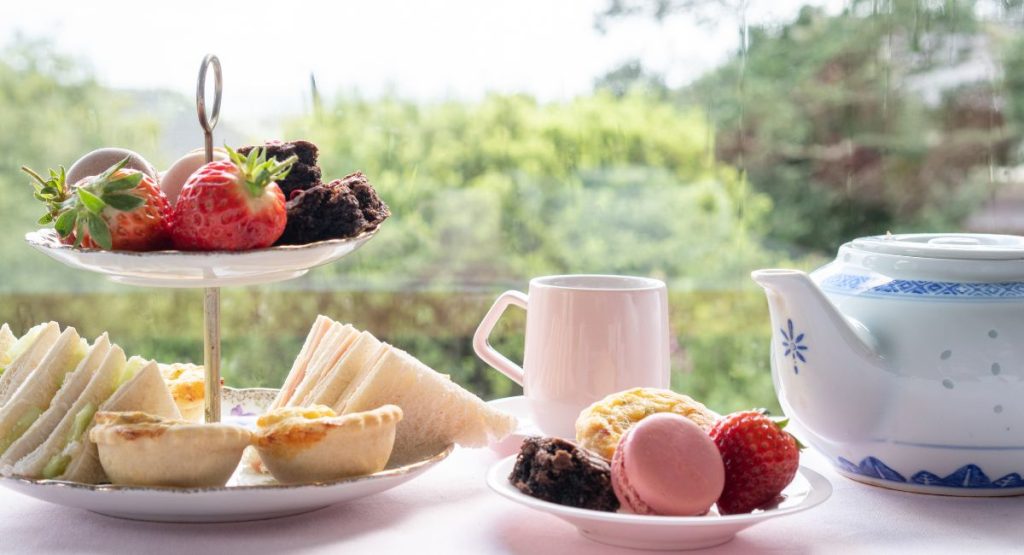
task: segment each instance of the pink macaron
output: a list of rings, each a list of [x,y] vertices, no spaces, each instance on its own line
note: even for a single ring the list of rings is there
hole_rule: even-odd
[[[645,418],[630,428],[622,438],[616,449],[611,466],[611,474],[613,489],[623,508],[637,514],[652,515],[692,516],[705,514],[722,493],[725,478],[724,465],[718,449],[707,434],[687,418],[671,413],[659,413]]]

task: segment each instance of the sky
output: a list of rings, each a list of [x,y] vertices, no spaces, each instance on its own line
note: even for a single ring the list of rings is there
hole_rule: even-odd
[[[607,0],[489,0],[321,2],[294,0],[287,2],[182,0],[170,2],[36,0],[5,5],[0,25],[0,43],[21,33],[30,37],[51,36],[59,50],[88,60],[102,84],[130,89],[163,88],[193,96],[199,63],[208,51],[217,54],[224,67],[224,114],[256,118],[300,112],[308,106],[309,76],[313,73],[322,92],[356,91],[368,97],[391,92],[410,99],[475,99],[489,92],[527,92],[543,100],[560,100],[590,91],[596,78],[627,60],[640,59],[646,66],[665,73],[671,85],[684,83],[728,58],[739,47],[739,17],[727,11],[716,25],[698,25],[692,16],[680,15],[662,24],[638,18],[613,22],[605,35],[594,29],[594,15],[606,6]],[[750,0],[747,18],[750,23],[790,21],[803,4],[822,5],[832,13],[842,8],[842,0]]]

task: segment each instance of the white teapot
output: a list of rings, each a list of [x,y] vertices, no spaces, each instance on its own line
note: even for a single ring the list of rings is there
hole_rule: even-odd
[[[767,291],[773,335],[772,354],[773,380],[784,411],[809,434],[806,440],[832,460],[842,474],[857,480],[899,490],[967,496],[1024,495],[1024,237],[969,234],[910,234],[859,238],[842,246],[835,261],[809,274],[794,270],[765,269],[753,272],[751,277]]]

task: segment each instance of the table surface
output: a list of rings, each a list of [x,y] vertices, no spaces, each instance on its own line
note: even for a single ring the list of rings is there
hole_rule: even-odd
[[[501,457],[490,450],[457,449],[450,458],[413,481],[373,497],[298,516],[258,522],[226,524],[168,524],[125,521],[45,503],[0,487],[0,552],[49,553],[248,553],[318,552],[327,553],[503,553],[526,554],[621,553],[627,550],[605,546],[581,537],[570,524],[503,499],[485,485],[485,471]],[[814,510],[764,522],[742,532],[731,542],[699,553],[870,553],[1021,552],[1024,548],[1024,497],[987,499],[953,498],[896,492],[859,484],[835,474],[823,458],[810,450],[804,453],[803,463],[824,473],[836,489],[831,499]]]

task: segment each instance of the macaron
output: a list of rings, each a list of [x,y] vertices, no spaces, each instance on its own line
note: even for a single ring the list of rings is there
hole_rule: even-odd
[[[160,175],[160,188],[173,206],[184,184],[191,175],[206,163],[204,149],[197,149],[188,153],[176,161],[165,171]],[[216,147],[213,153],[213,160],[228,160],[228,154],[223,148]]]
[[[128,161],[125,167],[129,169],[135,169],[158,181],[158,174],[154,167],[141,155],[128,149],[110,147],[95,150],[83,156],[73,163],[66,175],[66,183],[75,184],[83,178],[98,175],[127,157]]]
[[[707,433],[689,419],[672,413],[659,413],[647,417],[630,427],[621,440],[612,459],[611,472],[613,489],[623,508],[633,513],[646,515],[689,516],[705,514],[720,495],[724,486],[725,474],[723,461],[719,451]]]

